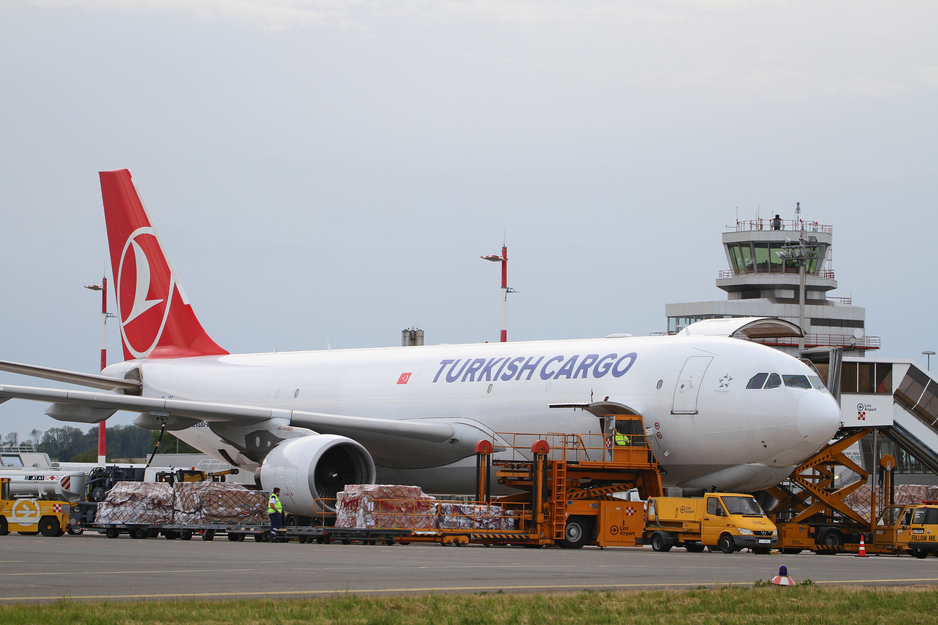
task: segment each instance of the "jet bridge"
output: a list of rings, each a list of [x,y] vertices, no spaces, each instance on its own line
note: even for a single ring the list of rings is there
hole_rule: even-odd
[[[841,409],[844,428],[876,428],[884,435],[911,453],[932,471],[938,474],[938,378],[920,369],[913,361],[844,357],[841,374]]]

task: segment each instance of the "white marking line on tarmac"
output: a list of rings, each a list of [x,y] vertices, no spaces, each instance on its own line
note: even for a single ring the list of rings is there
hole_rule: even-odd
[[[74,600],[156,599],[166,599],[235,597],[240,598],[252,596],[302,596],[356,594],[417,592],[421,593],[444,592],[464,592],[510,590],[584,590],[584,584],[566,585],[485,586],[455,587],[393,588],[353,590],[346,589],[328,590],[249,592],[162,594],[94,595],[0,597],[0,601],[15,602],[59,600],[63,599]],[[711,582],[707,583],[612,584],[588,584],[590,590],[601,589],[664,588],[681,588],[702,586],[725,587],[733,586],[748,587],[751,583],[731,583]],[[922,578],[920,579],[885,580],[838,580],[815,582],[816,584],[835,585],[840,584],[847,585],[865,583],[887,584],[906,583],[938,582],[938,578]]]
[[[188,573],[203,573],[236,572],[257,571],[263,569],[251,568],[246,568],[232,569],[226,568],[222,570],[217,569],[195,570],[186,569],[184,570],[150,570],[146,569],[123,571],[90,571],[89,574],[96,575],[121,575],[147,573],[147,574],[158,573],[167,573],[171,574]],[[48,576],[75,575],[74,571],[61,572],[38,572],[0,573],[0,577],[27,576]]]

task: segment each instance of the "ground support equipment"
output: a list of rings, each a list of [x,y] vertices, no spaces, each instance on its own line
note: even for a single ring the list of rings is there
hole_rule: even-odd
[[[866,552],[877,554],[908,554],[912,505],[893,505],[893,475],[896,464],[893,456],[885,455],[880,459],[881,474],[880,489],[873,489],[870,512],[866,515],[848,505],[844,499],[867,482],[869,473],[845,455],[845,451],[874,429],[858,430],[827,446],[797,467],[787,482],[765,490],[778,502],[767,512],[778,528],[779,540],[776,547],[784,553],[793,555],[807,549],[819,554],[858,553],[862,535]],[[837,486],[836,478],[846,468],[859,476],[857,480],[844,486]],[[883,506],[877,506],[877,500],[891,502]]]

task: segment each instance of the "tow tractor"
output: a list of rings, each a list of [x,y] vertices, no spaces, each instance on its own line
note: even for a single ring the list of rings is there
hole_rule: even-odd
[[[23,497],[12,498],[10,491],[10,478],[0,478],[0,536],[8,535],[12,530],[24,535],[35,535],[40,533],[44,536],[61,536],[67,529],[70,510],[70,503],[61,501]]]

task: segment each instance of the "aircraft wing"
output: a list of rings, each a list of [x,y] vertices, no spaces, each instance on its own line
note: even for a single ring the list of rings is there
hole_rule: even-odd
[[[120,389],[138,391],[141,385],[139,381],[116,378],[100,375],[83,373],[6,361],[0,361],[0,370],[16,374],[24,375],[106,390],[113,390]]]
[[[389,420],[364,417],[317,413],[220,403],[146,397],[94,392],[6,385],[0,385],[0,403],[14,398],[53,403],[46,411],[46,415],[62,421],[92,423],[104,421],[119,410],[141,413],[150,417],[145,424],[139,424],[151,429],[158,428],[162,418],[166,420],[166,429],[171,431],[185,429],[201,421],[237,426],[258,424],[272,418],[284,418],[293,425],[313,429],[318,432],[342,434],[354,438],[367,435],[371,437],[392,436],[437,443],[446,441],[454,435],[454,429],[450,424],[420,420]]]

